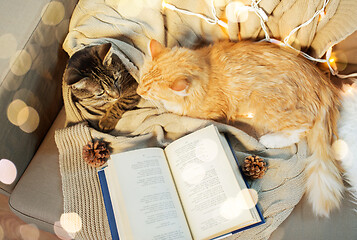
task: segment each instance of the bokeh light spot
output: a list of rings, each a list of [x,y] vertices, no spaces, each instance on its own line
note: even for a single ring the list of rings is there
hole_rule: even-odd
[[[348,64],[348,58],[346,54],[342,51],[337,51],[336,53],[332,53],[332,56],[330,57],[334,58],[336,66],[339,72],[345,70]]]
[[[6,90],[11,91],[15,91],[20,87],[23,80],[23,78],[19,76],[14,75],[14,77],[7,81],[3,81],[3,85]]]
[[[213,140],[207,139],[201,139],[197,144],[195,148],[195,153],[197,158],[202,161],[206,162],[211,161],[215,159],[218,153],[218,149],[217,145]]]
[[[29,116],[29,109],[27,106],[23,108],[18,112],[17,119],[17,125],[21,126],[23,124],[28,120]]]
[[[18,119],[19,126],[21,130],[27,133],[29,133],[33,132],[38,128],[40,120],[38,112],[33,108],[31,107],[26,107],[19,112]],[[21,124],[20,122],[21,119]]]
[[[40,235],[39,229],[38,229],[36,225],[32,224],[31,224],[20,225],[19,230],[20,234],[23,240],[35,240],[39,239]]]
[[[333,152],[334,155],[337,160],[342,160],[347,156],[349,149],[347,144],[344,140],[340,139],[338,140],[337,140],[332,144],[332,148]]]
[[[238,200],[241,204],[241,208],[244,209],[249,209],[254,208],[258,201],[258,193],[253,189],[242,189],[238,194],[237,198]]]
[[[11,184],[15,181],[17,174],[17,170],[15,164],[9,160],[5,159],[1,159],[0,162],[0,180],[2,183],[10,185]]]
[[[0,36],[0,58],[7,59],[5,58],[9,58],[14,54],[15,54],[17,47],[17,41],[15,37],[12,34],[8,33],[9,34],[4,34]]]
[[[225,201],[224,201],[220,207],[220,215],[226,219],[230,220],[235,218],[241,213],[242,209],[239,202],[238,202],[237,198],[229,198]]]
[[[60,221],[56,221],[54,225],[54,232],[58,238],[62,239],[63,240],[70,240],[74,238],[73,234],[69,234],[66,230],[65,231],[62,227],[60,223]]]
[[[202,165],[195,163],[190,163],[185,166],[182,172],[182,177],[185,182],[191,185],[195,185],[201,182],[205,176],[205,171]]]
[[[13,101],[9,104],[7,111],[7,116],[9,121],[13,124],[17,126],[19,126],[18,121],[18,116],[20,112],[23,109],[27,107],[26,103],[21,100],[17,99]]]
[[[254,208],[258,201],[258,196],[257,192],[253,189],[243,189],[238,193],[236,197],[229,198],[221,204],[220,211],[221,216],[227,219],[233,219],[239,216],[243,209],[249,209]]]
[[[17,75],[18,76],[22,76],[26,74],[30,69],[32,64],[32,59],[30,55],[27,51],[23,50],[19,50],[11,57],[10,62],[10,68],[13,74]]]
[[[60,220],[60,224],[63,228],[65,230],[70,234],[75,233],[81,230],[82,226],[82,221],[80,216],[76,213],[72,212],[73,213],[65,213],[61,215]]]
[[[52,1],[44,6],[42,10],[41,17],[42,15],[42,21],[44,24],[53,26],[59,24],[63,19],[65,15],[65,9],[63,3],[56,1]]]

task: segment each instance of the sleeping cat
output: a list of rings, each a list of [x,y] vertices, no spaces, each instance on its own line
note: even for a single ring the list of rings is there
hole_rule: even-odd
[[[140,96],[136,94],[137,83],[124,66],[118,56],[111,51],[111,43],[99,45],[90,46],[76,52],[69,60],[63,79],[70,87],[75,101],[77,101],[86,108],[90,109],[94,109],[102,115],[97,126],[103,131],[110,131],[114,129],[118,121],[122,116],[125,111],[133,109],[140,100]]]
[[[264,42],[254,43],[246,41],[236,43],[227,41],[222,41],[194,50],[176,47],[172,49],[165,48],[155,40],[151,40],[149,46],[150,57],[146,59],[141,71],[140,81],[137,92],[141,96],[152,101],[162,103],[167,110],[178,114],[199,118],[210,119],[232,123],[240,121],[248,123],[261,135],[259,141],[268,148],[274,148],[285,147],[298,142],[301,138],[306,137],[311,155],[308,159],[306,168],[308,197],[316,214],[322,216],[328,216],[331,210],[338,207],[342,197],[343,185],[340,167],[334,158],[331,146],[336,129],[339,101],[338,91],[318,69],[305,59],[274,44]]]

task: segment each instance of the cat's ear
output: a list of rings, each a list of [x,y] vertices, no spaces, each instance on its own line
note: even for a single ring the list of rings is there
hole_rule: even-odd
[[[102,64],[105,66],[107,66],[111,65],[112,61],[112,47],[111,43],[106,43],[98,46],[98,55],[101,60],[102,60]]]
[[[74,88],[79,90],[81,89],[85,89],[90,91],[91,90],[89,84],[88,86],[89,80],[89,79],[90,78],[87,77],[83,78],[76,82],[71,85],[73,89]]]
[[[66,69],[64,76],[64,81],[69,85],[75,84],[83,78],[78,70],[74,68],[70,67]]]
[[[152,59],[156,58],[165,48],[165,47],[161,45],[161,43],[153,39],[151,39],[149,43],[149,51]]]
[[[178,79],[174,81],[174,82],[170,87],[171,90],[176,94],[180,96],[186,96],[188,95],[187,90],[189,86],[189,83],[187,79]]]

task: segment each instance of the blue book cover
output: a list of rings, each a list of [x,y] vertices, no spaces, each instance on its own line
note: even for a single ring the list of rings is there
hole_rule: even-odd
[[[104,168],[98,171],[98,175],[102,193],[104,203],[106,211],[112,238],[114,240],[120,239],[116,223],[116,221],[114,213],[111,199],[107,183],[107,180],[105,175]]]

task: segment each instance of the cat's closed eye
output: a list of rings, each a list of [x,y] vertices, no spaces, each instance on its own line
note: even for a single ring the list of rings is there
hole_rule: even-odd
[[[170,85],[170,89],[171,89],[176,92],[181,92],[187,89],[189,85],[189,82],[187,78],[180,78],[176,80]]]
[[[97,96],[101,96],[104,95],[105,91],[103,90],[101,90],[98,94],[97,92]]]
[[[105,92],[111,97],[115,99],[118,99],[120,95],[118,90],[116,86],[113,84],[110,85],[104,84],[102,82],[103,90],[104,88],[103,92]]]

